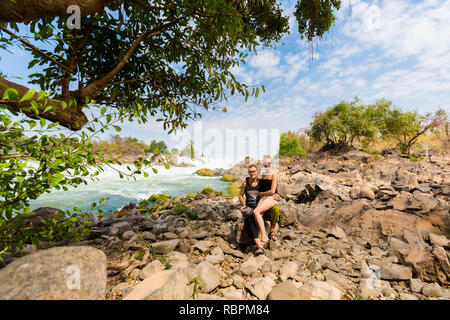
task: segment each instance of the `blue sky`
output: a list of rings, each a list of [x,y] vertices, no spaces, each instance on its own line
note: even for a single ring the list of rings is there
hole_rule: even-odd
[[[329,33],[316,43],[312,62],[309,43],[299,38],[296,21],[292,14],[296,1],[281,1],[290,17],[291,32],[271,48],[261,49],[247,58],[247,63],[234,70],[236,77],[250,85],[264,85],[267,92],[245,102],[243,97],[235,96],[221,105],[228,108],[228,113],[217,111],[205,113],[201,123],[204,132],[210,129],[222,132],[235,129],[275,130],[281,132],[308,127],[314,114],[342,101],[358,96],[366,103],[372,103],[381,98],[392,100],[395,106],[425,114],[440,108],[450,111],[450,0],[401,1],[397,0],[343,0],[341,9],[338,13],[337,22]],[[153,121],[140,127],[135,123],[122,125],[122,135],[131,135],[148,142],[154,139],[166,141],[170,147],[183,145],[176,136],[168,137],[159,123]],[[0,70],[10,76],[20,76],[25,79],[17,82],[26,83],[27,74],[33,73],[26,69],[27,54],[15,48],[12,55],[1,52]],[[193,124],[185,131],[193,133]]]

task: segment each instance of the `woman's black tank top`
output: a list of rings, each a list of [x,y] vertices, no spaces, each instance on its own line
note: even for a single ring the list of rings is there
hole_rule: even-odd
[[[272,183],[272,179],[260,179],[259,182],[259,192],[263,192],[268,191],[271,189]],[[277,193],[277,189],[276,187],[275,193]]]

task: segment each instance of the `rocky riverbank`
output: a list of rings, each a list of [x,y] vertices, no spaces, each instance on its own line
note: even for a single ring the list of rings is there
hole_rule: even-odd
[[[450,245],[450,159],[448,155],[433,156],[431,162],[412,162],[408,159],[393,154],[375,162],[370,155],[354,151],[340,156],[321,155],[314,158],[280,159],[278,191],[283,198],[279,205],[282,211],[281,222],[278,228],[279,240],[270,242],[265,256],[254,256],[243,228],[237,197],[198,195],[173,199],[156,210],[142,210],[142,205],[132,205],[111,216],[100,219],[92,215],[93,224],[88,238],[67,248],[74,250],[86,250],[85,246],[105,256],[89,262],[96,268],[81,267],[81,272],[89,281],[82,281],[80,292],[89,284],[100,288],[88,288],[94,292],[99,292],[95,298],[120,299],[397,299],[405,300],[450,299],[450,267],[449,263]],[[19,266],[32,265],[46,249],[38,252],[15,261],[0,271],[0,282],[5,290],[0,290],[0,297],[7,298],[41,297],[46,295],[26,296],[27,288],[12,296],[5,296],[7,286],[21,286],[18,280]],[[228,170],[216,170],[216,174],[243,178],[246,174],[247,164],[241,163]],[[36,284],[45,280],[36,277],[27,281]],[[65,256],[60,256],[60,263],[65,262]],[[50,268],[60,268],[55,262]],[[34,275],[21,272],[23,277]]]

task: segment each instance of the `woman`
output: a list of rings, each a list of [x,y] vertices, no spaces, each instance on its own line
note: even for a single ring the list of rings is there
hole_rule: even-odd
[[[259,202],[257,206],[253,211],[256,224],[259,232],[261,236],[261,241],[257,241],[257,249],[256,253],[259,254],[264,252],[264,249],[269,240],[269,238],[266,232],[264,224],[263,214],[275,206],[281,198],[277,193],[277,186],[278,178],[276,173],[271,170],[271,166],[272,162],[271,158],[267,156],[263,160],[263,165],[264,169],[262,173],[262,177],[259,182],[259,194],[260,198]],[[276,241],[274,232],[275,224],[272,223],[270,235],[274,241],[275,239]]]

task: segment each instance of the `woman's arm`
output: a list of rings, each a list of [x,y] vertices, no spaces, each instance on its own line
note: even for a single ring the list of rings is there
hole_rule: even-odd
[[[269,196],[273,196],[275,193],[277,186],[277,175],[275,174],[272,175],[272,180],[271,189],[267,191],[263,192],[261,192],[258,194],[262,197]]]

